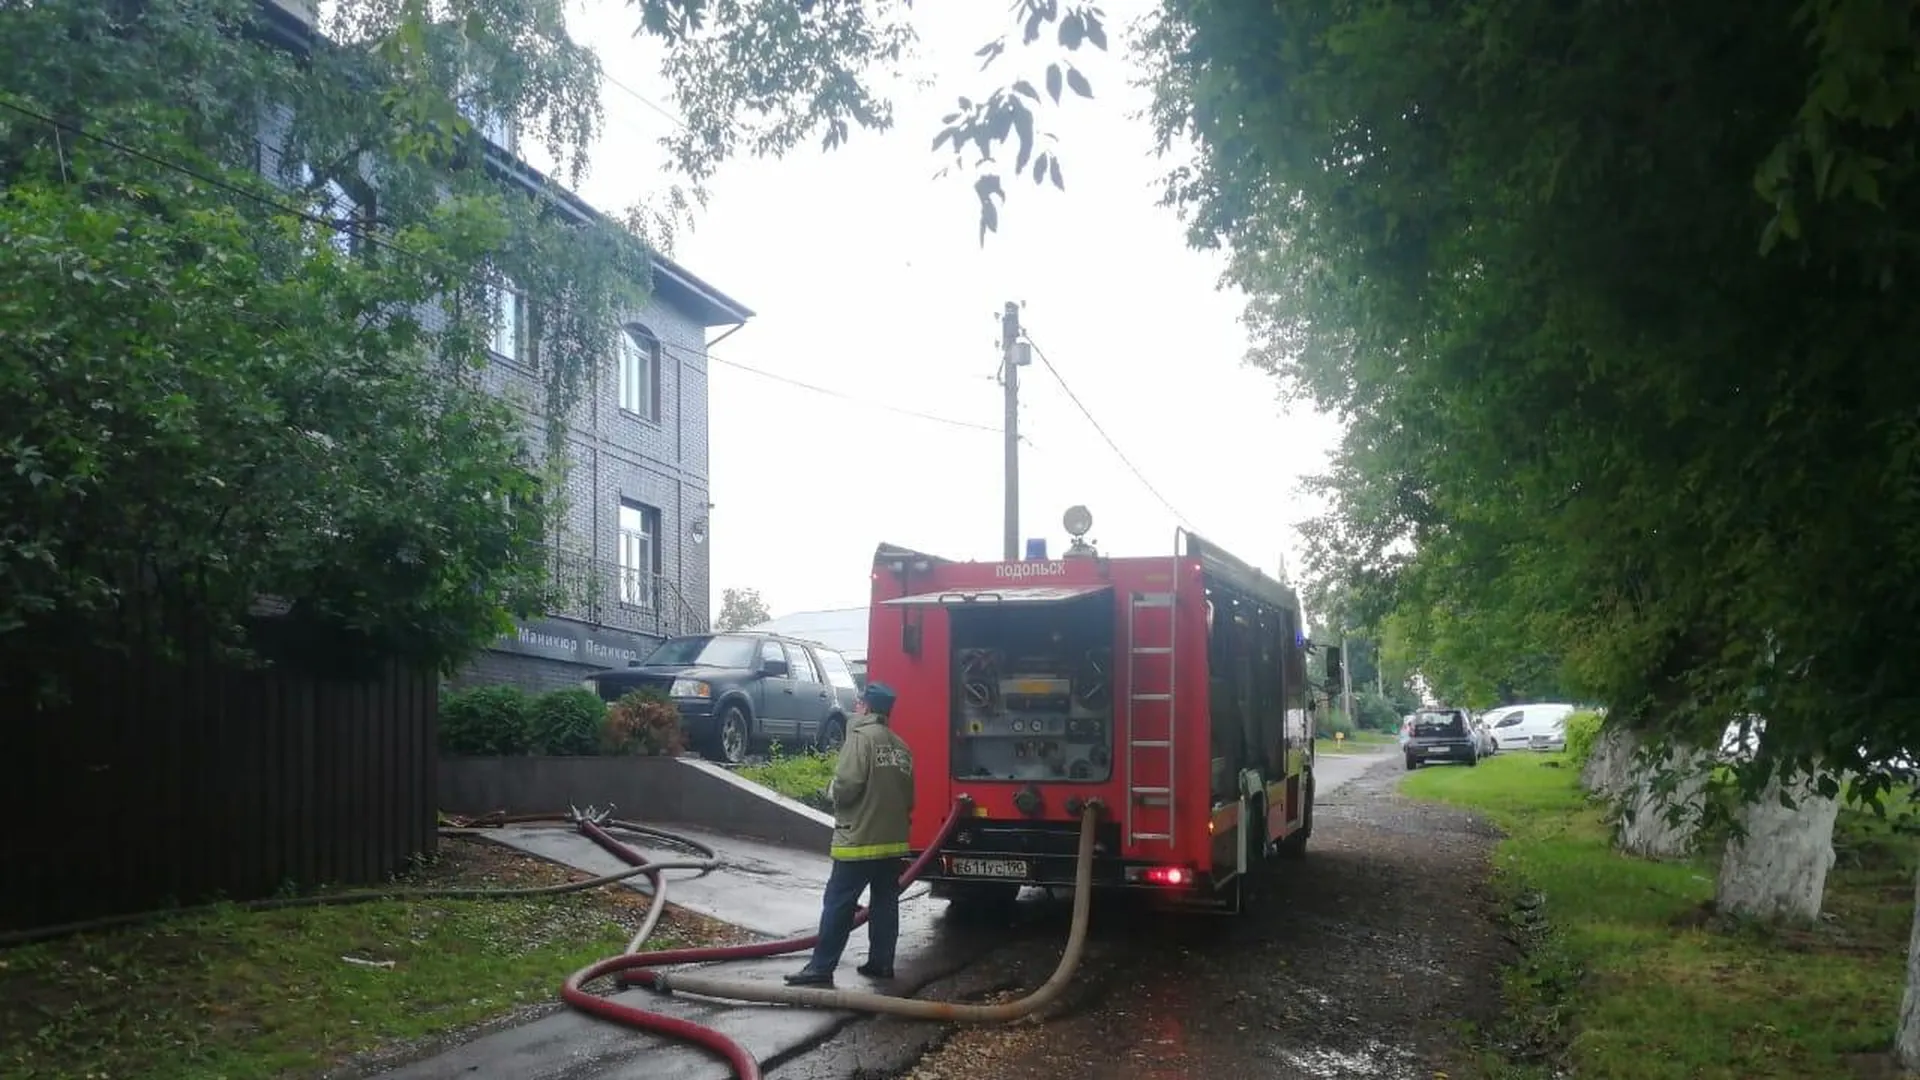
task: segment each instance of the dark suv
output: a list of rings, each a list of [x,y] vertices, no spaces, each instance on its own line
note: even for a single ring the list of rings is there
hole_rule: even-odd
[[[1404,748],[1406,770],[1412,771],[1424,763],[1449,760],[1476,766],[1480,756],[1480,735],[1463,710],[1455,709],[1423,710],[1415,715]]]
[[[589,676],[583,684],[609,703],[639,689],[656,689],[675,703],[693,747],[710,760],[733,764],[743,762],[752,749],[771,741],[837,750],[859,691],[842,654],[818,644],[767,633],[722,632],[669,638],[642,660]]]

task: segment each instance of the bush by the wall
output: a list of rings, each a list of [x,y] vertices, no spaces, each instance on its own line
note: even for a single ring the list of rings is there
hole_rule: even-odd
[[[599,740],[601,753],[612,755],[673,756],[684,751],[685,741],[677,708],[663,696],[654,691],[636,691],[626,695],[606,709]]]
[[[1315,734],[1320,737],[1331,738],[1336,734],[1343,734],[1350,737],[1356,733],[1356,727],[1346,713],[1336,708],[1329,708],[1318,711],[1315,721]]]
[[[1602,729],[1603,719],[1598,713],[1587,711],[1570,714],[1565,723],[1565,751],[1573,768],[1583,768],[1594,749]]]
[[[1398,732],[1401,724],[1401,715],[1394,703],[1389,697],[1370,691],[1355,694],[1358,726],[1364,730],[1377,731],[1391,734]]]
[[[597,694],[582,688],[548,691],[532,701],[531,713],[533,750],[539,754],[566,756],[595,755],[598,751],[601,731],[605,723],[608,706]]]
[[[442,753],[459,756],[517,755],[529,752],[533,743],[532,699],[518,687],[507,685],[479,687],[446,695],[440,703],[439,742]]]
[[[815,808],[831,813],[834,808],[826,793],[837,767],[837,753],[810,751],[789,757],[776,742],[771,748],[766,762],[761,765],[741,768],[737,775]]]

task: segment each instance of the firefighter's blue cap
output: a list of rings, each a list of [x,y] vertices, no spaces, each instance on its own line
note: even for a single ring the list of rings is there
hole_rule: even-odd
[[[870,712],[882,714],[890,713],[896,700],[896,693],[890,686],[879,682],[869,682],[863,694],[863,698]]]

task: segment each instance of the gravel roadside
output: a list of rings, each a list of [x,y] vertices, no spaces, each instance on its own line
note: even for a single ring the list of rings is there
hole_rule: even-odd
[[[1161,1080],[1212,1075],[1330,1080],[1425,1080],[1457,1063],[1463,1022],[1489,1027],[1498,1021],[1500,966],[1515,956],[1498,926],[1498,905],[1486,881],[1494,831],[1464,813],[1400,797],[1398,758],[1389,757],[1318,804],[1312,850],[1303,864],[1276,864],[1260,908],[1241,919],[1162,915],[1110,906],[1097,914],[1086,960],[1070,994],[1043,1018],[1001,1027],[960,1029],[910,1064],[882,1065],[883,1052],[855,1053],[861,1076],[888,1075],[915,1080],[957,1080],[990,1072],[999,1080]],[[1043,981],[1058,957],[1057,949],[1039,946],[1064,935],[1064,903],[1031,913],[1012,932],[1018,940],[970,971],[955,996],[1017,995]]]

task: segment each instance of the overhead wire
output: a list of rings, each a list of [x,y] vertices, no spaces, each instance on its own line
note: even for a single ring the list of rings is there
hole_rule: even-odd
[[[0,107],[79,138],[187,177],[268,209],[366,242],[452,279],[466,276],[463,268],[440,262],[380,235],[371,223],[335,219],[295,206],[197,169],[20,104],[0,92]],[[661,348],[827,396],[929,422],[962,429],[999,433],[997,426],[956,419],[864,398],[765,370],[709,352],[661,340]]]
[[[1167,497],[1162,494],[1124,452],[1073,390],[1036,341],[1022,328],[1022,336],[1045,368],[1075,406],[1126,468],[1172,515],[1183,526],[1192,531],[1192,523]]]
[[[702,350],[692,349],[662,340],[659,345],[666,350],[699,357],[718,364],[829,397],[909,417],[960,429],[981,431],[998,434],[1003,430],[997,426],[947,417],[875,401],[765,370]],[[603,80],[684,131],[691,130],[682,118],[603,69],[601,73]]]
[[[766,370],[700,350],[668,342],[661,342],[661,347],[665,350],[700,358],[774,381],[871,408],[881,409],[914,418],[962,429],[975,430],[999,434],[1002,429],[997,426],[952,418],[902,407],[850,394]]]
[[[603,66],[601,73],[603,81],[623,91],[649,109],[684,131],[691,130],[683,119],[674,113],[605,71]]]

